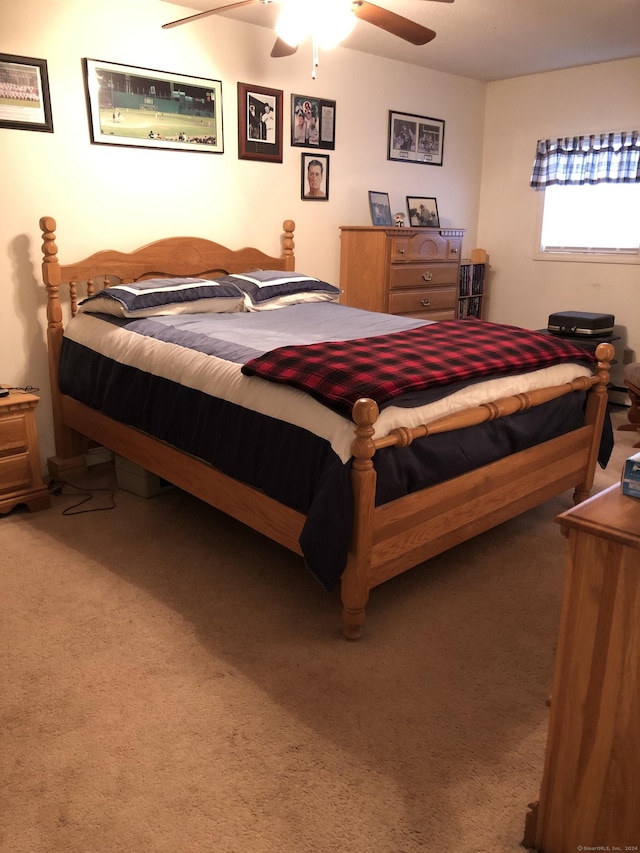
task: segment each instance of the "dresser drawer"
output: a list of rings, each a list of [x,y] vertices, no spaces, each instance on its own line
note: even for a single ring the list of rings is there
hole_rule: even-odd
[[[0,457],[0,496],[4,493],[11,493],[23,488],[31,486],[32,476],[30,461],[27,453],[8,456]]]
[[[415,288],[446,285],[450,285],[455,290],[457,286],[458,269],[456,265],[432,263],[417,265],[395,265],[391,267],[389,287],[392,291],[401,288]]]
[[[457,293],[455,286],[444,286],[391,292],[389,296],[389,313],[416,316],[429,315],[428,319],[451,319],[455,317]],[[434,313],[438,313],[437,317],[429,316]]]
[[[458,262],[461,250],[462,239],[458,237],[445,238],[437,234],[414,233],[406,235],[391,236],[389,245],[390,259],[392,263],[412,262],[432,259],[453,262]]]
[[[0,422],[0,459],[5,456],[15,453],[25,452],[28,446],[28,438],[25,420],[23,413],[14,416],[10,415],[3,418]]]

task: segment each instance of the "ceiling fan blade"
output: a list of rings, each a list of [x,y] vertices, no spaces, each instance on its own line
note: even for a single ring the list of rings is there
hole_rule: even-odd
[[[415,45],[423,45],[435,38],[436,33],[432,30],[390,11],[363,0],[355,0],[352,7],[352,11],[359,19],[364,20],[398,37]]]
[[[205,11],[161,25],[163,29],[174,27],[203,18],[221,12],[236,8],[240,8],[245,6],[254,4],[256,2],[264,2],[264,0],[239,0],[239,2],[229,4],[213,9]]]
[[[274,44],[270,55],[274,58],[279,58],[295,54],[297,50],[297,46],[292,46],[278,37]]]

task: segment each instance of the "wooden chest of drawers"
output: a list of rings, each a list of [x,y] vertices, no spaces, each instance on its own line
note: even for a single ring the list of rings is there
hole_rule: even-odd
[[[453,319],[456,315],[461,250],[464,231],[460,229],[341,226],[341,262],[340,285],[344,293],[341,301],[350,306],[369,310],[434,320]]]
[[[35,409],[38,403],[38,397],[32,394],[12,391],[8,396],[0,398],[0,513],[8,512],[19,504],[25,504],[32,511],[49,507],[50,503],[48,490],[42,479],[35,416]]]

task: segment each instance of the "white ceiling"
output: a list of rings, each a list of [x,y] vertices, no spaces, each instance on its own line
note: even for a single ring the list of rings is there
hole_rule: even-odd
[[[452,3],[434,2],[427,0],[375,0],[377,4],[437,31],[436,38],[425,46],[416,47],[364,21],[358,21],[354,31],[341,46],[374,55],[484,81],[491,81],[582,65],[640,56],[640,0],[456,0]],[[257,0],[244,8],[221,13],[240,21],[273,28],[277,11],[276,2],[266,6]],[[167,22],[196,12],[226,6],[221,0],[161,0],[172,4],[167,6]],[[203,28],[211,34],[216,15],[183,25]],[[300,45],[299,51],[310,50],[310,45]],[[287,62],[285,57],[273,62]]]

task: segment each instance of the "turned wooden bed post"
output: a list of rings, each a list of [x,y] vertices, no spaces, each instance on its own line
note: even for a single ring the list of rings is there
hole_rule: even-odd
[[[369,581],[371,554],[373,543],[373,518],[377,477],[372,460],[376,449],[373,440],[374,426],[379,414],[378,406],[372,399],[363,398],[354,403],[353,418],[356,425],[355,436],[351,449],[353,454],[351,477],[353,496],[353,530],[351,547],[341,585],[343,633],[346,638],[354,640],[360,638],[365,619],[365,608],[369,595]]]
[[[59,296],[60,284],[60,268],[57,255],[56,234],[56,222],[54,218],[46,216],[39,220],[43,242],[42,248],[43,256],[42,271],[44,283],[47,289],[47,337],[48,357],[56,452],[57,456],[54,465],[58,468],[62,467],[71,468],[84,467],[84,444],[80,436],[63,425],[58,380],[58,369],[63,332],[63,314]],[[67,463],[60,463],[63,458]]]
[[[610,379],[610,370],[611,362],[614,356],[614,347],[609,343],[600,343],[596,349],[597,366],[596,371],[598,382],[592,389],[588,396],[585,415],[585,423],[594,428],[596,436],[601,436],[604,424],[608,401],[607,387]],[[599,447],[599,440],[592,442],[587,467],[587,479],[575,489],[573,497],[574,503],[577,504],[589,498],[593,485]]]

